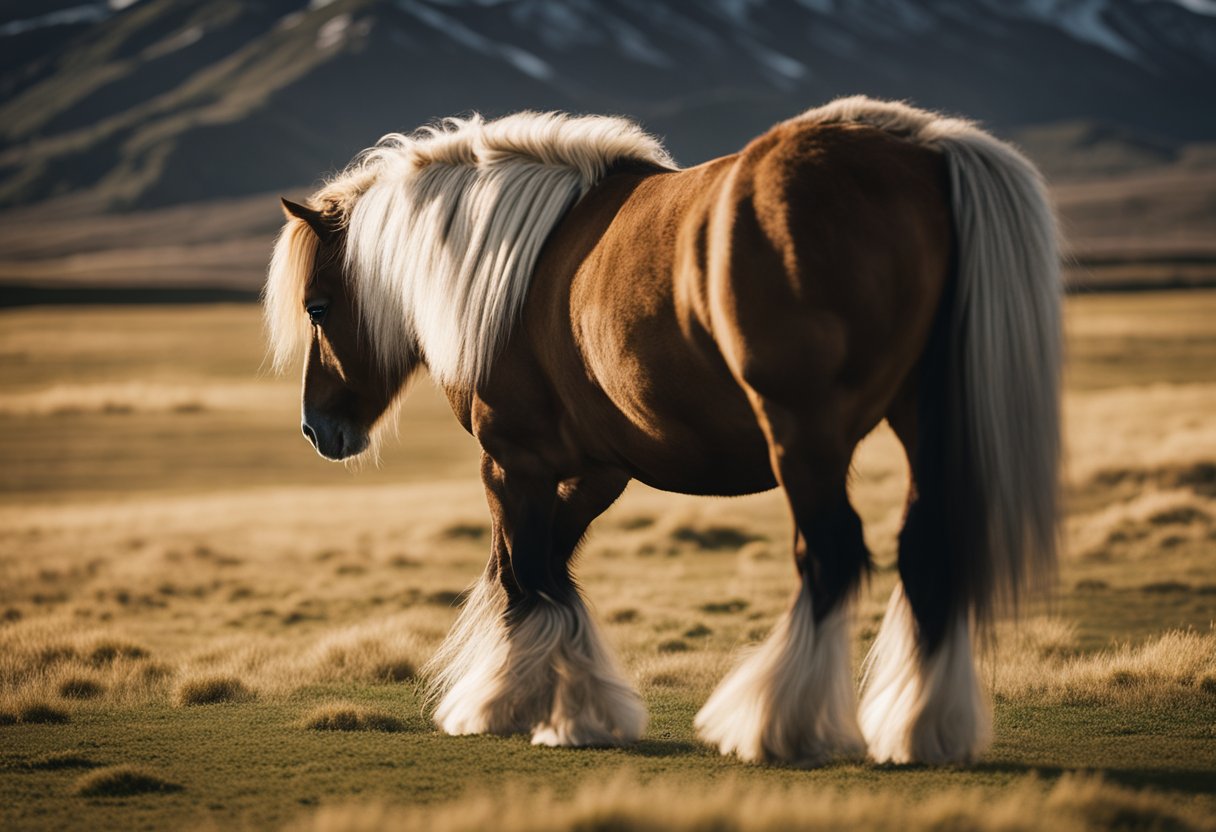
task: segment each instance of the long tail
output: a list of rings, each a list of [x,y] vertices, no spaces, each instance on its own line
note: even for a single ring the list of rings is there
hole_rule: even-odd
[[[1017,150],[968,123],[939,119],[927,125],[928,143],[942,150],[948,161],[957,245],[956,278],[941,325],[945,328],[945,422],[935,427],[944,431],[944,495],[956,536],[950,549],[955,587],[979,624],[988,624],[997,608],[1016,603],[1023,589],[1043,587],[1054,577],[1057,543],[1058,473],[1060,452],[1061,284],[1058,236],[1054,215],[1038,171]]]

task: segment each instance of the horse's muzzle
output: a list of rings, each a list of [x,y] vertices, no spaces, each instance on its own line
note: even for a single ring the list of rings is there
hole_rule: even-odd
[[[326,417],[305,413],[302,423],[302,432],[322,457],[334,461],[340,461],[357,455],[367,449],[369,442],[366,432],[358,430]]]

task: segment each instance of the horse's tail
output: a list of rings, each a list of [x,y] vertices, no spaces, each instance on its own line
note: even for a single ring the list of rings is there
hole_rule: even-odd
[[[1044,587],[1055,574],[1060,443],[1059,387],[1062,355],[1060,255],[1055,217],[1039,173],[1017,150],[970,124],[941,119],[927,130],[948,161],[956,243],[956,273],[939,312],[936,355],[929,354],[921,396],[920,412],[932,408],[935,419],[918,418],[918,447],[935,446],[952,540],[947,547],[956,609],[969,610],[979,626],[989,623],[997,609],[1015,604],[1022,589]]]

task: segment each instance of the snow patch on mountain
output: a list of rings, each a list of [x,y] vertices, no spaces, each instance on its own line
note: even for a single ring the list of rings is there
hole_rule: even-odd
[[[463,46],[489,56],[504,60],[521,72],[541,81],[549,81],[554,78],[555,72],[543,59],[517,46],[497,42],[480,34],[430,5],[412,0],[398,0],[398,6],[424,24],[441,33]]]
[[[37,29],[55,26],[100,22],[111,15],[111,7],[106,3],[94,3],[59,10],[29,18],[14,20],[0,26],[0,38],[23,34]]]
[[[1192,12],[1212,16],[1216,16],[1216,0],[1173,0],[1176,4],[1181,6]]]
[[[1140,61],[1142,57],[1136,48],[1108,25],[1105,20],[1109,0],[988,0],[989,7],[1002,14],[1022,17],[1058,27],[1077,40],[1097,46],[1131,61]]]

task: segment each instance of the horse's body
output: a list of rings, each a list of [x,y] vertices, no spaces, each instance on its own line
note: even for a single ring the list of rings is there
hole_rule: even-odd
[[[531,731],[536,742],[577,745],[624,742],[641,734],[645,712],[605,649],[568,572],[569,560],[589,524],[635,479],[661,489],[694,494],[744,494],[782,486],[791,504],[801,589],[771,637],[729,676],[697,718],[702,737],[745,758],[815,762],[868,749],[876,759],[942,761],[972,758],[987,742],[986,711],[974,673],[969,633],[1032,572],[1048,569],[1053,551],[1059,347],[1054,228],[1035,173],[1016,153],[970,125],[897,105],[852,98],[780,125],[735,155],[676,171],[646,137],[599,138],[599,168],[553,137],[479,135],[462,147],[455,132],[431,133],[390,183],[391,160],[375,156],[317,195],[320,210],[294,206],[268,283],[268,310],[281,353],[309,340],[304,430],[327,457],[357,454],[416,366],[426,364],[444,387],[458,419],[479,441],[494,530],[491,562],[431,668],[436,721],[448,733]],[[849,676],[846,605],[870,561],[845,485],[854,446],[886,417],[909,453],[915,485],[900,545],[901,579],[868,665],[860,726]],[[410,234],[432,234],[408,260],[384,248]],[[306,336],[293,326],[307,311],[316,324]],[[506,243],[494,236],[504,227],[523,229]],[[474,199],[504,163],[503,179]],[[534,252],[505,260],[496,251]]]
[[[777,485],[764,430],[757,416],[749,374],[772,373],[773,379],[754,379],[764,390],[793,397],[783,405],[814,410],[835,409],[842,455],[882,420],[922,349],[947,275],[951,234],[946,172],[940,156],[870,128],[792,124],[780,128],[746,151],[685,172],[619,172],[588,194],[556,228],[536,269],[519,332],[507,345],[479,397],[497,417],[534,426],[527,452],[543,451],[562,476],[579,476],[589,461],[607,464],[658,489],[694,494],[734,495],[766,490]],[[771,228],[761,228],[747,206],[757,202],[784,206],[789,215],[765,217]],[[886,200],[887,210],[866,228],[869,199]],[[854,181],[861,168],[873,184],[861,195]],[[873,239],[885,234],[884,251],[875,256]],[[852,226],[849,236],[830,232],[841,223]]]

